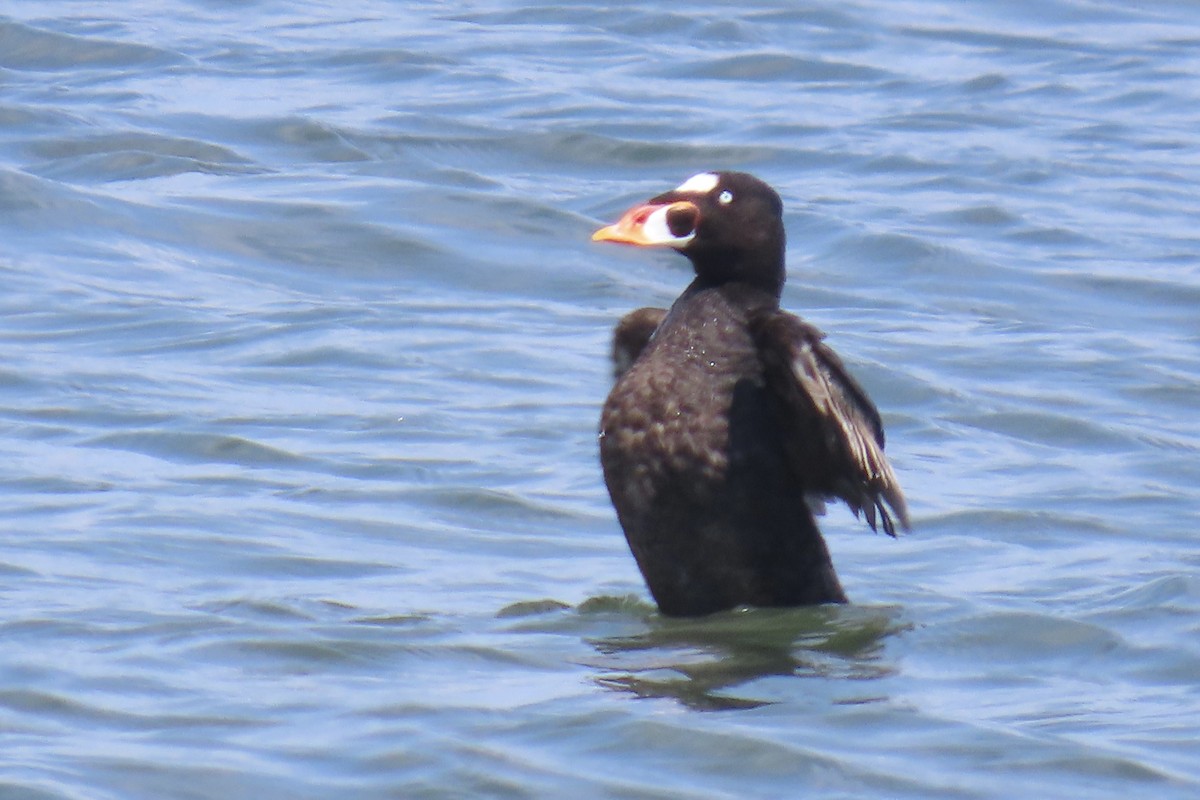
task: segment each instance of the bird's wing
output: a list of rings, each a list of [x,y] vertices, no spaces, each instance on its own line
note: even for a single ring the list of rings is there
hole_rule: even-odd
[[[877,530],[877,520],[887,534],[896,536],[896,521],[906,530],[909,526],[906,504],[900,486],[884,454],[884,434],[880,415],[864,391],[850,375],[839,358],[823,341],[824,333],[790,313],[774,309],[752,315],[751,328],[763,366],[767,387],[778,403],[784,423],[785,444],[792,467],[807,490],[841,498],[857,516],[862,511],[873,530]]]
[[[628,313],[621,318],[614,330],[612,346],[612,355],[615,379],[619,379],[634,363],[648,344],[655,331],[667,314],[667,310],[662,308],[644,307]]]

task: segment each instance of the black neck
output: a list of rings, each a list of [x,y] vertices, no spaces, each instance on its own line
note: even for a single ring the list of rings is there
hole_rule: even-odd
[[[697,276],[697,284],[707,287],[714,287],[729,283],[742,283],[768,293],[777,298],[781,296],[786,276],[782,248],[779,252],[755,253],[720,251],[712,251],[701,254],[689,254]]]

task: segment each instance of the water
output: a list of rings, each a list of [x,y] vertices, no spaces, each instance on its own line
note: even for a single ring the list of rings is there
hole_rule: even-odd
[[[4,508],[0,552],[0,798],[648,797],[1193,797],[1200,793],[1200,549],[1195,534],[1200,446],[1200,201],[1200,9],[1189,3],[1017,2],[699,3],[665,6],[400,3],[142,2],[104,6],[55,0],[0,5],[0,490]],[[589,232],[631,204],[710,168],[749,169],[778,187],[788,207],[790,278],[784,304],[821,326],[884,411],[892,460],[910,501],[916,532],[892,542],[833,508],[823,525],[853,607],[734,613],[691,622],[655,615],[601,486],[594,439],[612,322],[635,305],[668,304],[689,278],[682,258],[589,244]]]

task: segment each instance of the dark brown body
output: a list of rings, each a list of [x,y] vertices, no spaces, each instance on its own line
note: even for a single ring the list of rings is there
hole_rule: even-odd
[[[908,525],[905,501],[884,452],[884,433],[879,413],[817,329],[778,307],[785,279],[782,200],[767,184],[744,172],[715,172],[698,174],[675,189],[628,210],[619,221],[596,232],[593,240],[675,248],[691,261],[697,277],[668,311],[646,307],[627,314],[616,327],[613,348],[616,382],[601,412],[600,452],[606,483],[631,550],[660,609],[667,615],[701,615],[738,606],[794,606],[847,601],[809,504],[836,497],[888,534]]]
[[[785,427],[779,407],[766,387],[764,368],[750,332],[749,315],[778,308],[775,296],[737,283],[702,289],[696,282],[680,298],[636,362],[621,376],[605,403],[601,421],[601,457],[606,483],[632,552],[659,607],[667,615],[698,615],[742,605],[784,606],[846,601],[800,481],[790,465],[781,432]]]

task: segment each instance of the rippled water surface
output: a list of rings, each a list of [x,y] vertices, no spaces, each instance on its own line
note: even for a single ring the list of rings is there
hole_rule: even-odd
[[[1184,2],[778,2],[615,5],[482,2],[145,2],[97,4],[53,0],[0,4],[0,493],[0,740],[2,798],[627,797],[1187,798],[1200,795],[1200,200],[1200,6]],[[690,277],[682,257],[589,244],[589,232],[630,205],[712,167],[750,170],[777,186],[788,208],[790,278],[784,304],[821,326],[885,413],[891,457],[914,510],[915,532],[893,542],[833,508],[823,524],[852,607],[736,612],[687,622],[657,616],[628,553],[600,478],[594,440],[612,322],[631,307],[668,304]]]

